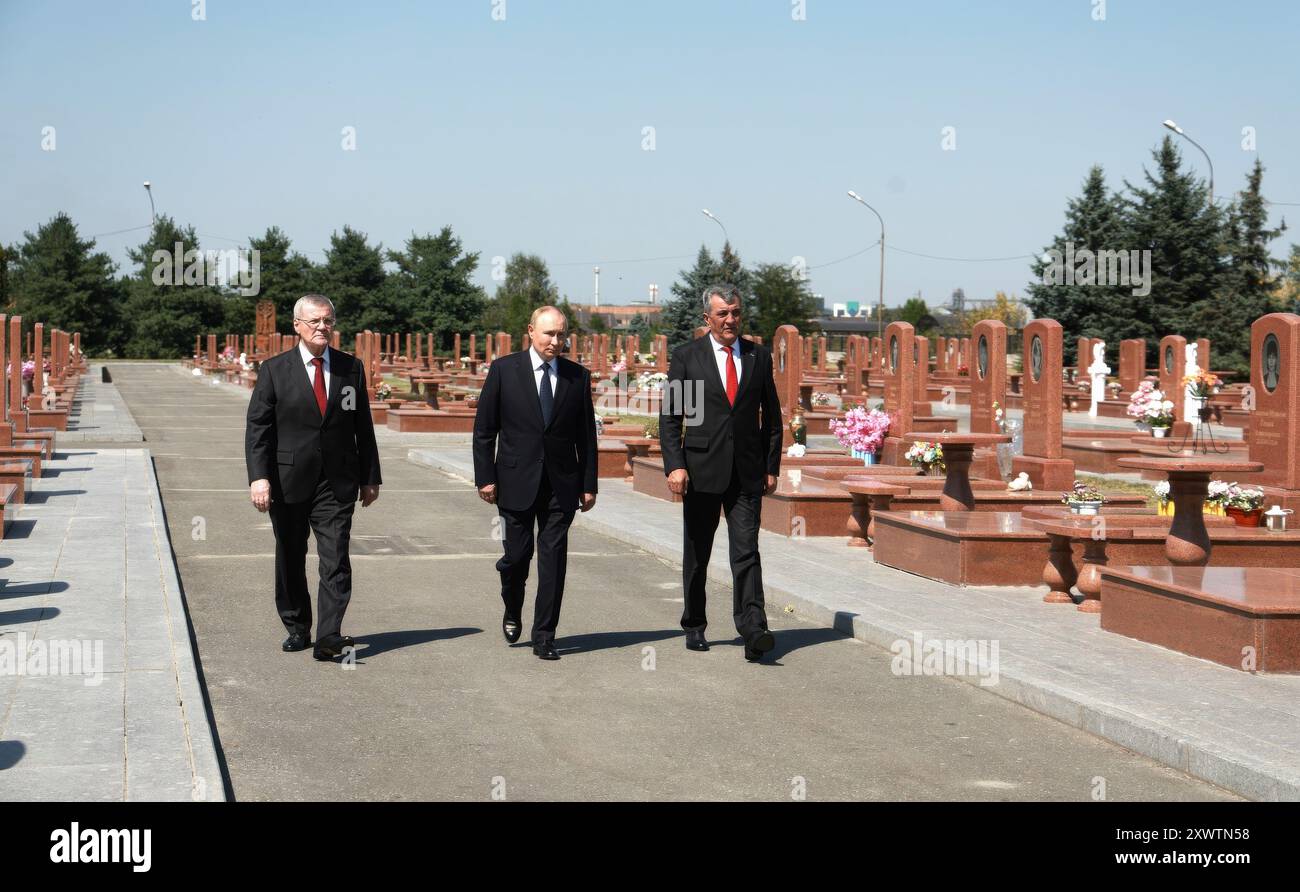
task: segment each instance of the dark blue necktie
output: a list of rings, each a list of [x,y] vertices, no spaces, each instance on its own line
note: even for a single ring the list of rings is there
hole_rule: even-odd
[[[539,367],[542,372],[542,376],[539,394],[542,414],[545,427],[549,426],[554,408],[554,398],[549,373],[549,367],[548,363],[542,363]]]

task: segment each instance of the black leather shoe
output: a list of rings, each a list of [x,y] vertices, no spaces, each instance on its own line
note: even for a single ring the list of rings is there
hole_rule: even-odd
[[[282,644],[282,650],[285,652],[296,652],[304,650],[311,644],[307,633],[296,632],[289,635]]]
[[[314,659],[322,661],[330,661],[339,656],[343,655],[344,649],[350,647],[355,647],[354,639],[348,636],[334,635],[317,641],[313,653]]]
[[[686,647],[688,650],[704,652],[709,651],[709,646],[705,638],[704,630],[686,630]]]
[[[552,642],[548,641],[539,644],[535,644],[533,648],[533,654],[541,659],[550,661],[559,660],[560,656],[556,651]]]
[[[517,642],[521,636],[522,626],[520,621],[512,618],[508,612],[503,616],[502,625],[502,629],[505,639],[508,643],[513,644]]]
[[[760,662],[764,654],[772,650],[775,645],[774,637],[770,631],[764,630],[753,635],[746,641],[745,650],[745,659],[751,662]]]

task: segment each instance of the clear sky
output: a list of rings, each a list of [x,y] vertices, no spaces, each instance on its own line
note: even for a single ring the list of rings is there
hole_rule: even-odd
[[[576,302],[591,299],[593,264],[600,264],[602,304],[646,298],[649,283],[659,283],[662,296],[702,243],[718,250],[723,232],[700,212],[706,206],[722,221],[746,262],[806,260],[813,290],[829,301],[876,300],[879,228],[874,215],[845,196],[853,188],[884,215],[890,247],[946,257],[1019,259],[960,263],[888,251],[885,302],[895,306],[918,290],[934,305],[960,285],[971,299],[1002,289],[1024,295],[1029,256],[1049,242],[1091,164],[1102,163],[1113,187],[1139,178],[1170,117],[1210,152],[1220,196],[1238,190],[1257,152],[1242,150],[1243,127],[1253,127],[1267,198],[1299,205],[1272,209],[1300,224],[1300,117],[1297,113],[1299,3],[1215,0],[1110,0],[1098,21],[1099,0],[900,2],[806,0],[802,21],[792,0],[431,0],[423,2],[257,2],[210,0],[195,21],[196,0],[77,2],[0,0],[0,240],[9,243],[64,210],[126,269],[125,248],[142,240],[150,209],[141,181],[150,180],[159,210],[197,228],[205,248],[229,248],[277,224],[317,262],[332,232],[347,223],[389,246],[448,224],[481,259],[479,281],[492,293],[491,258],[521,251],[543,255],[563,293]],[[1182,141],[1185,159],[1204,173],[1202,154]],[[344,127],[355,127],[355,151],[342,149]],[[1273,246],[1278,257],[1300,233],[1291,231]],[[54,127],[55,151],[41,148],[45,127]],[[955,128],[955,151],[943,148],[946,127]]]

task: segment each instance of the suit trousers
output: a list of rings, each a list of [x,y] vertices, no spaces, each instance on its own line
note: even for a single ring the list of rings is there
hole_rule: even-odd
[[[299,632],[310,635],[312,612],[305,567],[309,529],[315,535],[319,560],[318,621],[316,640],[340,634],[341,624],[351,596],[352,576],[349,554],[350,530],[356,502],[341,503],[323,473],[309,502],[297,503],[272,503],[269,510],[276,543],[276,572],[275,601],[281,619],[290,633]]]
[[[681,623],[683,629],[703,631],[706,627],[706,590],[707,570],[721,511],[726,515],[730,564],[733,577],[733,619],[738,633],[747,641],[754,635],[767,629],[758,539],[760,524],[762,494],[743,492],[735,469],[725,493],[700,493],[688,487],[683,499],[684,530],[683,586],[685,603]]]
[[[538,584],[531,638],[535,645],[553,641],[560,615],[567,564],[567,536],[577,506],[562,506],[554,494],[548,478],[544,473],[536,498],[529,508],[519,511],[498,507],[504,529],[504,556],[495,564],[501,579],[501,591],[506,610],[513,619],[520,619],[525,597],[525,588],[533,555],[535,539],[538,561]]]

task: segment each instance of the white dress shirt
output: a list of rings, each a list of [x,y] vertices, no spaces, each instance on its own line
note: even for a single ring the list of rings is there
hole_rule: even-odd
[[[300,354],[308,372],[309,381],[314,389],[315,383],[315,372],[316,368],[312,361],[315,358],[300,340],[298,347]],[[324,390],[328,397],[331,373],[330,360],[330,351],[327,346],[322,356],[323,362],[322,371],[324,375]]]
[[[709,337],[713,354],[719,373],[724,393],[726,389],[727,375],[727,357],[724,351],[726,349],[710,332]],[[731,348],[736,370],[737,387],[739,387],[742,371],[740,348],[740,340],[738,336]]]
[[[540,367],[545,361],[537,352],[535,348],[530,346],[531,366],[539,399],[543,372]],[[555,396],[558,377],[555,359],[547,362],[547,373],[549,373],[552,396]]]

